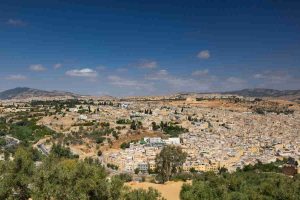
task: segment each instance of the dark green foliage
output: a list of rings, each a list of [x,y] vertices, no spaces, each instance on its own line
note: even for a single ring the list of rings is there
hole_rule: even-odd
[[[118,133],[112,128],[104,127],[99,130],[94,131],[90,133],[86,133],[87,136],[92,139],[98,144],[99,144],[103,143],[106,139],[106,138],[102,136],[108,136],[112,134],[114,137],[118,137]]]
[[[200,176],[193,181],[192,185],[187,184],[183,186],[181,191],[180,196],[182,200],[199,200],[203,199],[208,200],[219,200],[246,199],[258,199],[291,200],[300,199],[300,177],[299,175],[292,178],[276,173],[258,173],[254,171],[239,171],[231,174],[225,173],[221,175],[217,175],[212,173],[206,173]]]
[[[51,135],[55,134],[55,132],[48,128],[44,126],[41,126],[36,124],[36,120],[30,120],[25,119],[13,124],[9,124],[10,129],[8,133],[9,134],[14,137],[26,143],[31,142],[35,142],[47,135]]]
[[[82,102],[80,100],[76,99],[71,99],[67,100],[57,100],[45,101],[37,100],[31,101],[31,105],[32,107],[41,106],[57,107],[60,108],[75,108],[77,104],[78,105],[82,104]],[[85,102],[86,104],[88,103],[86,102]]]
[[[125,200],[123,199],[133,200],[139,197],[138,199],[156,200],[161,199],[159,193],[155,190],[139,190],[137,195],[135,190],[131,191],[126,187],[124,187],[124,181],[120,179],[123,176],[118,176],[107,179],[107,172],[98,162],[92,159],[86,159],[84,162],[77,159],[67,159],[51,155],[42,160],[42,164],[37,167],[34,163],[35,156],[34,150],[27,148],[19,148],[16,152],[13,161],[0,162],[0,199],[7,199],[28,200],[29,198],[43,200],[57,200],[61,199],[68,200]],[[124,180],[128,179],[123,177]]]
[[[141,129],[142,127],[142,122],[133,120],[131,123],[130,128],[130,129],[135,130]]]
[[[139,168],[137,168],[134,170],[135,174],[139,174],[140,171]]]
[[[152,110],[150,109],[151,110],[145,109],[144,114],[147,114],[152,115]]]
[[[70,150],[70,148],[62,146],[61,144],[53,144],[52,148],[50,153],[55,156],[61,158],[70,158],[70,159],[74,158],[78,158],[78,155],[74,155]]]
[[[6,144],[6,140],[5,139],[0,137],[0,147],[3,146],[7,145]]]
[[[130,147],[130,142],[126,143],[128,142],[123,142],[120,146],[120,148],[125,149]]]
[[[96,143],[99,144],[103,143],[104,142],[106,138],[102,137],[97,137],[96,139]]]
[[[116,165],[108,163],[107,166],[109,168],[113,169],[114,170],[118,170],[119,167]]]
[[[29,150],[24,148],[21,148],[16,151],[14,160],[3,163],[2,164],[0,160],[0,199],[12,199],[27,200],[30,196],[30,190],[28,186],[31,182],[34,171],[34,167],[33,156]]]
[[[172,137],[177,137],[182,133],[187,132],[188,130],[184,128],[177,125],[170,123],[165,122],[167,123],[165,123],[161,122],[160,127],[164,133],[171,136]]]
[[[6,119],[2,117],[0,117],[0,136],[3,136],[7,134],[8,130],[8,124],[6,123]]]
[[[241,170],[244,171],[252,171],[269,172],[275,172],[279,173],[281,172],[281,168],[279,166],[283,164],[284,164],[284,162],[277,160],[279,161],[273,162],[275,163],[270,163],[264,164],[259,161],[254,165],[247,165]]]
[[[170,180],[175,181],[185,181],[193,179],[195,177],[193,173],[183,172],[182,173],[178,173],[173,175]]]
[[[133,122],[129,119],[119,119],[115,122],[118,124],[130,124]]]
[[[119,132],[113,131],[112,136],[113,134],[113,136],[116,140],[119,139]]]
[[[162,198],[160,193],[154,189],[150,187],[148,190],[148,191],[141,189],[136,189],[126,194],[124,200],[164,200],[164,198]]]
[[[152,122],[152,130],[155,131],[159,130],[160,126],[158,125],[154,122]]]
[[[126,173],[122,173],[116,176],[118,177],[118,178],[125,182],[128,182],[132,181],[132,176],[130,174]]]
[[[50,160],[46,161],[37,171],[34,178],[34,184],[32,188],[32,195],[33,199],[109,199],[110,193],[109,183],[105,180],[106,174],[104,168],[96,164],[85,162],[80,162],[76,160],[51,160],[51,157]]]
[[[181,148],[177,146],[167,146],[162,149],[162,151],[156,156],[156,160],[155,158],[157,169],[156,168],[157,174],[157,180],[163,183],[170,180],[171,177],[175,174],[181,170],[182,165],[185,161],[187,156],[187,154],[183,152]]]

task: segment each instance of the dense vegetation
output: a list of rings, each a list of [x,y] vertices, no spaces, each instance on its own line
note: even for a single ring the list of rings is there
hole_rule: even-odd
[[[6,161],[0,161],[0,199],[15,199],[26,200],[29,198],[45,200],[52,199],[79,199],[130,200],[162,200],[161,195],[155,189],[144,190],[140,189],[132,190],[124,186],[124,182],[131,181],[132,177],[128,174],[122,174],[108,178],[108,174],[104,167],[97,161],[92,159],[86,159],[80,162],[67,148],[57,144],[53,148],[48,157],[42,156],[37,150],[26,147],[19,147],[14,154],[14,160]],[[220,174],[215,174],[211,172],[203,173],[182,173],[181,168],[182,164],[185,160],[186,156],[179,147],[173,146],[166,146],[156,158],[157,166],[157,180],[161,182],[165,182],[169,180],[184,180],[193,179],[192,184],[185,184],[182,188],[180,195],[182,200],[228,200],[259,199],[292,200],[300,199],[300,174],[293,177],[286,176],[280,172],[280,166],[286,163],[297,165],[297,162],[291,158],[267,164],[258,163],[254,165],[249,165],[242,169],[230,174],[225,170],[220,170]],[[117,170],[117,166],[111,165],[106,166]]]
[[[182,133],[187,132],[187,129],[184,128],[180,126],[170,123],[165,123],[161,122],[160,127],[164,133],[171,136],[172,137],[177,137]]]
[[[203,199],[208,200],[232,200],[236,199],[247,200],[255,199],[260,200],[260,199],[285,200],[292,200],[300,199],[300,176],[299,174],[293,177],[286,176],[282,172],[282,166],[286,164],[296,166],[299,164],[293,158],[289,158],[280,160],[270,163],[264,164],[259,161],[254,165],[246,165],[243,169],[239,169],[235,172],[230,174],[225,170],[220,169],[218,175],[211,172],[201,174],[197,173],[180,173],[173,176],[172,178],[176,180],[184,180],[193,179],[192,185],[185,184],[182,188],[180,196],[182,200],[199,200]]]
[[[27,142],[36,141],[42,138],[46,135],[51,135],[55,133],[55,132],[44,126],[40,126],[35,124],[37,123],[33,120],[27,121],[29,120],[24,120],[22,121],[21,121],[11,125],[10,128],[9,134],[18,139],[22,141]]]
[[[32,119],[28,120],[29,119],[25,117],[15,122],[9,121],[7,122],[5,118],[1,118],[0,121],[0,136],[9,135],[16,138],[25,143],[34,142],[35,142],[47,135],[51,135],[55,134],[55,132],[48,128],[44,126],[38,125],[36,123],[36,119]]]
[[[62,158],[66,158],[73,159],[71,158],[76,158],[80,157],[78,155],[74,155],[71,151],[69,147],[65,147],[60,144],[53,144],[51,151],[51,154],[54,156]]]
[[[298,175],[293,178],[277,173],[258,173],[254,171],[241,171],[230,174],[226,173],[221,175],[217,175],[213,173],[206,173],[193,180],[192,185],[186,184],[183,186],[180,194],[181,200],[235,200],[233,199],[242,200],[279,200],[293,200],[300,199],[300,176]]]
[[[51,153],[49,157],[41,158],[42,157],[37,158],[32,149],[20,147],[16,152],[14,156],[14,160],[8,161],[0,161],[0,199],[9,199],[28,200],[28,198],[43,200],[55,199],[74,200],[94,199],[113,200],[132,200],[143,199],[152,200],[161,199],[160,194],[155,190],[151,189],[147,191],[143,190],[131,190],[124,186],[124,181],[118,176],[110,178],[107,177],[107,171],[98,162],[88,159],[84,161],[80,161],[76,159],[65,158],[65,156],[61,157],[61,154],[55,154]],[[37,165],[36,160],[42,160],[41,164]]]

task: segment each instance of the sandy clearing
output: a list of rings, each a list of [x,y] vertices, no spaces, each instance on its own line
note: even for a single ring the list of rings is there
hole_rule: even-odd
[[[184,182],[180,181],[176,182],[171,181],[164,184],[158,184],[146,182],[138,183],[139,182],[134,182],[126,183],[126,185],[132,187],[130,188],[137,189],[141,188],[143,189],[147,189],[150,187],[151,187],[159,191],[162,195],[162,196],[168,200],[180,200],[180,193],[182,185],[186,182]]]

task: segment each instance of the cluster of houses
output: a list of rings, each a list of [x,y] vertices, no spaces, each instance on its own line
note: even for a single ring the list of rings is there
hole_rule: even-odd
[[[216,171],[223,166],[231,172],[246,165],[255,163],[259,160],[264,163],[271,162],[284,157],[292,157],[299,161],[300,155],[300,113],[297,111],[290,115],[269,113],[262,115],[247,111],[234,111],[230,109],[222,107],[201,107],[196,104],[202,99],[189,98],[186,102],[177,104],[173,102],[159,101],[116,101],[113,105],[105,106],[96,101],[92,104],[78,104],[73,107],[63,110],[63,116],[56,120],[41,120],[43,124],[53,129],[55,125],[64,127],[61,130],[69,133],[79,131],[73,127],[65,130],[66,122],[62,119],[69,116],[72,119],[70,123],[75,126],[79,122],[88,122],[92,121],[101,122],[108,122],[111,128],[118,128],[122,126],[120,135],[129,133],[130,124],[116,124],[117,119],[135,120],[142,123],[142,128],[147,131],[153,131],[153,121],[158,125],[162,122],[171,122],[189,131],[176,138],[163,139],[158,137],[152,137],[144,138],[140,143],[131,143],[129,148],[122,150],[110,150],[103,152],[103,162],[107,164],[113,164],[119,167],[120,171],[133,172],[136,168],[143,172],[155,169],[155,157],[165,145],[180,145],[184,151],[188,153],[187,159],[183,166],[183,170],[188,171],[192,170],[201,171]],[[11,113],[29,110],[32,109],[25,103],[21,103],[17,105],[14,103],[7,103],[0,106],[0,113]],[[220,99],[225,99],[230,97],[225,96],[221,96]],[[10,145],[17,141],[9,140]],[[145,110],[151,110],[151,112],[145,112]],[[49,110],[54,108],[48,107]],[[204,96],[205,99],[209,98]]]
[[[112,164],[117,166],[120,171],[133,173],[137,168],[141,172],[147,173],[150,170],[155,170],[155,157],[161,150],[165,145],[180,145],[180,138],[175,138],[163,139],[159,137],[146,137],[140,141],[136,143],[130,143],[130,147],[124,150],[107,151],[103,153],[103,159],[104,164]]]

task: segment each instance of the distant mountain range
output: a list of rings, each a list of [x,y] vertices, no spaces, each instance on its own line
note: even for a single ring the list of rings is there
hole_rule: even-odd
[[[277,97],[296,96],[300,96],[300,90],[279,90],[269,89],[259,88],[255,88],[253,89],[245,89],[236,91],[222,92],[222,94],[230,94],[242,96],[247,97]]]
[[[36,89],[29,88],[25,87],[20,87],[16,88],[0,92],[0,100],[23,99],[31,98],[46,97],[60,97],[77,98],[82,96],[80,95],[69,92],[59,91],[47,91]],[[279,98],[289,100],[300,101],[300,90],[278,90],[270,89],[257,88],[253,89],[245,89],[236,91],[222,92],[218,94],[229,94],[247,97],[260,97]],[[188,96],[194,93],[182,93],[179,95]],[[108,96],[106,98],[112,99],[114,97]],[[208,94],[210,93],[205,93]]]
[[[2,100],[21,99],[33,98],[44,97],[65,97],[74,98],[79,97],[81,96],[70,92],[56,91],[47,91],[35,89],[24,87],[19,87],[17,88],[16,88],[0,92],[0,99]]]

